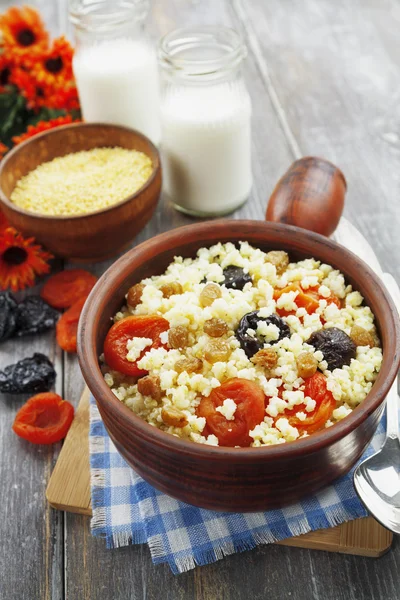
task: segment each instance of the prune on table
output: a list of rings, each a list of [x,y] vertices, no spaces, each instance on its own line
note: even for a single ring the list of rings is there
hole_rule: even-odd
[[[16,336],[22,336],[39,333],[54,328],[59,317],[59,313],[38,296],[29,296],[18,305],[17,312],[17,321]]]
[[[282,318],[275,314],[273,314],[268,317],[259,317],[259,311],[254,311],[244,315],[240,321],[235,334],[241,346],[248,358],[250,358],[264,347],[265,339],[261,336],[257,334],[257,326],[260,321],[275,325],[279,328],[280,332],[279,339],[274,341],[270,341],[269,343],[273,344],[283,338],[288,337],[291,335],[289,326],[284,322]],[[248,333],[248,328],[256,332],[252,335]]]
[[[8,339],[14,335],[16,329],[17,321],[17,304],[12,294],[8,292],[0,293],[0,342]]]
[[[356,358],[356,345],[350,337],[345,332],[338,328],[334,327],[331,327],[314,332],[306,342],[311,345],[317,350],[321,351],[328,365],[328,369],[331,371],[337,368],[340,369],[345,365],[349,365],[352,358]]]
[[[53,365],[47,357],[40,353],[36,353],[32,356],[21,360],[14,364],[9,365],[2,371],[0,371],[0,392],[13,394],[24,393],[37,393],[49,391],[55,381],[56,375]]]
[[[230,265],[223,270],[224,280],[222,283],[227,288],[242,290],[247,283],[252,281],[252,279],[248,272],[246,274],[242,268],[234,265]]]

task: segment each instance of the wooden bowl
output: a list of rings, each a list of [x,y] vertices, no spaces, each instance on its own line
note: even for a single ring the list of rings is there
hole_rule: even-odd
[[[10,151],[0,164],[0,207],[4,212],[10,224],[27,236],[32,236],[47,249],[56,255],[73,260],[88,261],[99,261],[114,255],[129,243],[142,229],[151,217],[156,207],[161,189],[161,168],[158,150],[147,137],[136,131],[125,127],[95,123],[78,123],[63,126],[43,133],[27,140]],[[154,170],[148,181],[136,192],[124,200],[108,208],[77,216],[48,216],[26,211],[11,203],[9,198],[18,180],[44,162],[70,153],[106,146],[115,146],[142,151],[153,160]]]
[[[81,318],[78,336],[78,354],[83,375],[96,400],[105,425],[119,452],[142,477],[155,487],[180,500],[209,509],[227,511],[259,511],[296,502],[320,489],[348,471],[361,455],[373,436],[384,408],[385,397],[398,371],[400,360],[400,326],[397,311],[384,286],[369,267],[352,253],[329,239],[296,227],[266,222],[229,220],[208,222],[183,227],[155,237],[131,250],[118,260],[97,283],[87,301]],[[129,287],[146,277],[162,273],[175,256],[193,257],[199,248],[221,242],[233,242],[244,240],[263,250],[284,249],[295,259],[314,257],[339,269],[356,289],[360,291],[375,315],[383,349],[383,363],[375,384],[367,397],[348,417],[331,427],[301,440],[274,446],[258,448],[241,448],[213,447],[182,440],[157,429],[138,417],[114,396],[104,381],[99,366],[98,356],[103,352],[103,343],[113,315],[119,310]]]

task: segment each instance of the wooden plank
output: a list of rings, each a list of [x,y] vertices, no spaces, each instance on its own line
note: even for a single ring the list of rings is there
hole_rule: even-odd
[[[54,508],[84,515],[91,515],[89,453],[88,441],[89,421],[89,390],[85,388],[78,407],[74,421],[64,443],[46,491],[46,498]],[[393,538],[392,534],[372,518],[365,518],[328,529],[313,532],[278,542],[283,545],[351,554],[373,557],[379,557],[389,549]]]
[[[90,486],[88,437],[89,429],[89,389],[85,387],[71,427],[65,440],[55,467],[46,490],[46,497],[49,503],[55,508],[68,511],[72,505],[76,508],[73,512],[86,515],[92,515],[91,505]]]

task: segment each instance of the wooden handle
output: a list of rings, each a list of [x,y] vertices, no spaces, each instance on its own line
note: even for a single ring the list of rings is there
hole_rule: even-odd
[[[333,164],[321,158],[315,157],[304,157],[294,162],[278,182],[269,200],[266,215],[266,220],[294,225],[328,236],[332,234],[336,228],[342,214],[347,186],[343,173]]]

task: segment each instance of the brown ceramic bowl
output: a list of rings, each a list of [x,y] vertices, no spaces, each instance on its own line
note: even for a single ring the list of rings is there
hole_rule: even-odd
[[[78,341],[79,358],[84,377],[97,402],[103,420],[112,440],[123,457],[148,482],[164,492],[183,501],[209,509],[228,511],[257,511],[289,504],[315,492],[347,472],[360,456],[371,440],[383,411],[385,397],[398,371],[400,359],[399,337],[400,327],[396,308],[381,282],[366,264],[344,248],[324,237],[295,227],[256,221],[229,221],[208,222],[182,227],[156,237],[131,250],[116,262],[97,283],[86,303],[81,320]],[[286,249],[294,259],[315,257],[339,269],[353,286],[362,293],[375,315],[384,353],[382,368],[368,397],[347,417],[330,428],[294,442],[262,448],[240,448],[213,447],[182,440],[157,429],[138,417],[114,396],[103,380],[98,361],[111,318],[121,307],[128,288],[142,279],[163,272],[174,256],[193,257],[199,248],[217,243],[244,240],[263,250]]]
[[[0,165],[0,206],[11,225],[26,235],[35,237],[37,241],[57,256],[73,260],[88,261],[99,261],[114,255],[128,244],[142,229],[151,217],[156,207],[161,189],[161,169],[158,151],[148,138],[136,131],[125,127],[94,123],[78,123],[64,126],[39,134],[17,146],[7,154]],[[29,212],[19,208],[10,202],[9,198],[18,180],[44,162],[70,153],[106,146],[115,146],[142,151],[152,159],[154,167],[153,172],[148,181],[136,192],[124,200],[108,208],[91,213],[77,216],[56,217]]]

